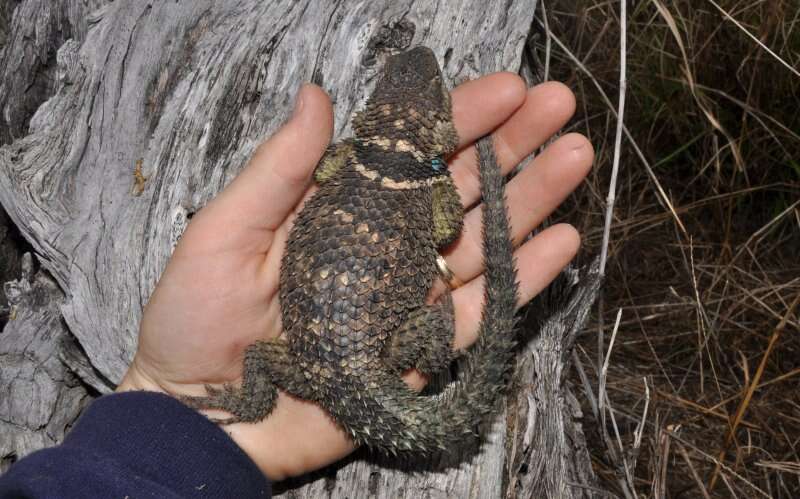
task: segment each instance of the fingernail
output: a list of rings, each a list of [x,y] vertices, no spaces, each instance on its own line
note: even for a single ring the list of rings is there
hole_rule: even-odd
[[[306,91],[307,84],[303,84],[298,91],[295,101],[294,110],[293,108],[292,118],[296,117],[301,113],[304,106],[305,98],[304,98]]]

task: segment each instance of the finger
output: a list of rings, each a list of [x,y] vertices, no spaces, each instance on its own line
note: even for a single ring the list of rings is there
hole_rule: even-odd
[[[494,129],[506,120],[523,104],[526,94],[526,87],[524,81],[516,74],[505,72],[499,72],[463,83],[451,91],[453,118],[459,137],[459,148],[466,146]]]
[[[580,238],[577,231],[569,224],[558,224],[543,231],[515,251],[517,274],[519,289],[517,307],[521,306],[529,301],[546,287],[574,257],[580,245]],[[474,343],[477,337],[477,329],[481,319],[485,278],[482,276],[469,282],[453,292],[453,299],[456,311],[455,349],[464,348]]]
[[[293,113],[288,122],[271,137],[257,148],[247,165],[230,184],[207,208],[225,220],[216,222],[238,225],[243,223],[252,228],[273,230],[279,226],[302,197],[309,185],[312,172],[327,147],[332,134],[333,115],[330,99],[322,89],[314,85],[306,84],[299,90]]]
[[[555,82],[547,82],[528,90],[524,103],[515,111],[513,115],[492,133],[494,148],[502,172],[506,174],[533,151],[564,126],[573,114],[575,109],[575,96],[565,85]],[[460,194],[464,206],[471,206],[479,197],[479,182],[476,151],[473,145],[459,151],[449,159],[449,168],[455,184]]]
[[[563,136],[547,147],[545,151],[508,183],[505,190],[508,214],[515,246],[560,205],[563,201],[583,180],[590,170],[595,156],[590,142],[580,134],[573,133]],[[465,215],[464,226],[461,237],[449,248],[446,257],[448,267],[461,281],[465,282],[475,277],[483,271],[482,246],[482,206],[478,205]]]

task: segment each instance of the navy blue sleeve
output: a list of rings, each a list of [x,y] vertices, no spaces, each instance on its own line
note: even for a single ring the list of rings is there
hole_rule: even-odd
[[[166,395],[152,392],[127,392],[100,397],[89,406],[61,445],[36,452],[14,464],[0,479],[0,499],[45,498],[69,499],[74,498],[108,497],[140,499],[147,498],[271,498],[271,485],[255,464],[230,438],[224,431],[195,411]]]

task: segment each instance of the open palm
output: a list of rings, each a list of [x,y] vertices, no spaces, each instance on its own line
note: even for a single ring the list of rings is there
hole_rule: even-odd
[[[300,90],[293,115],[275,135],[259,147],[239,176],[192,219],[144,311],[137,353],[118,390],[156,390],[175,394],[202,395],[204,383],[240,382],[243,349],[254,341],[278,337],[281,333],[278,293],[280,262],[292,220],[312,191],[311,174],[331,138],[333,113],[327,94],[310,84]],[[516,74],[498,73],[462,85],[453,91],[453,115],[461,140],[459,151],[447,161],[466,210],[464,233],[445,255],[450,268],[464,285],[452,293],[456,311],[456,348],[470,345],[475,339],[483,297],[479,188],[473,142],[491,131],[500,165],[506,173],[565,124],[574,111],[574,96],[562,84],[548,83],[527,90]],[[281,392],[273,413],[259,424],[239,423],[223,427],[273,481],[317,469],[353,451],[353,444],[320,407]],[[555,141],[506,187],[508,208],[516,246],[580,183],[591,165],[593,153],[589,142],[578,134],[568,134]],[[568,225],[555,225],[516,249],[521,304],[527,302],[549,283],[573,257],[580,243],[576,231]],[[425,382],[417,372],[409,372],[405,381],[420,388]]]

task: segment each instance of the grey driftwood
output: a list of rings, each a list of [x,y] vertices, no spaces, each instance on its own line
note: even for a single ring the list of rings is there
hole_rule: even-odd
[[[0,8],[0,203],[34,253],[9,266],[19,273],[4,287],[9,304],[0,304],[0,313],[8,320],[0,339],[0,471],[33,450],[57,443],[85,405],[95,396],[112,391],[133,355],[141,311],[188,220],[237,174],[256,145],[284,122],[300,83],[311,80],[323,86],[335,101],[336,136],[348,133],[348,117],[369,91],[382,58],[391,50],[424,43],[436,52],[451,83],[500,70],[518,71],[536,7],[535,0],[437,2],[428,0],[387,2],[311,1],[207,1],[8,0]],[[279,485],[285,497],[434,497],[594,497],[596,488],[581,427],[579,406],[566,380],[570,347],[597,293],[599,280],[570,270],[532,307],[537,311],[525,330],[530,340],[521,347],[514,391],[480,451],[457,466],[386,463],[361,454],[326,470]]]

